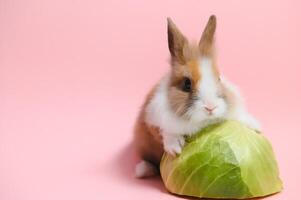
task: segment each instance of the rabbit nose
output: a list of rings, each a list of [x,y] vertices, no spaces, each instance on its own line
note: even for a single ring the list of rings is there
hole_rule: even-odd
[[[216,109],[217,106],[209,106],[205,105],[204,108],[209,114],[213,114],[211,113],[215,110],[213,109]]]

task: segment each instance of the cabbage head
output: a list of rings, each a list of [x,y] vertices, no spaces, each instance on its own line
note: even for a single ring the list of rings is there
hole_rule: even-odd
[[[282,183],[279,177],[279,173],[277,163],[271,145],[264,136],[236,121],[228,121],[209,126],[191,137],[186,139],[186,143],[180,155],[174,157],[166,153],[163,155],[160,166],[160,170],[163,181],[168,191],[174,194],[204,198],[223,198],[238,199],[251,198],[269,195],[281,191],[282,187]]]

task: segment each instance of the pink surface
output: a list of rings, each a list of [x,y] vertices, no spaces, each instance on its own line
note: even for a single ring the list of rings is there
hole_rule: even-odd
[[[301,38],[300,1],[255,0],[251,1],[201,1],[197,0],[183,1],[179,0],[157,1],[126,0],[120,1],[36,0],[24,1],[18,0],[1,0],[0,5],[0,177],[0,199],[4,200],[115,199],[173,199],[178,198],[167,193],[159,179],[145,180],[137,180],[133,178],[133,166],[136,159],[130,146],[133,124],[140,105],[147,91],[168,69],[168,51],[166,39],[166,17],[170,16],[188,37],[198,39],[210,14],[216,14],[218,18],[218,31],[217,36],[220,70],[230,79],[241,87],[251,111],[262,122],[265,134],[272,143],[279,162],[281,174],[284,184],[284,191],[266,199],[289,200],[298,199],[297,193],[300,186],[301,152],[300,133],[301,63],[300,54]]]

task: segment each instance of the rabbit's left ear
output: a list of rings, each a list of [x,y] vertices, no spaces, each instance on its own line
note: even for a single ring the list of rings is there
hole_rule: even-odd
[[[186,38],[180,31],[170,18],[167,18],[168,26],[168,45],[172,60],[176,61],[182,64],[186,63],[185,62],[184,53],[184,49],[188,42]]]
[[[216,19],[215,15],[211,15],[209,19],[205,28],[202,34],[199,44],[199,48],[202,55],[209,56],[213,56],[214,54],[214,42],[216,26]]]

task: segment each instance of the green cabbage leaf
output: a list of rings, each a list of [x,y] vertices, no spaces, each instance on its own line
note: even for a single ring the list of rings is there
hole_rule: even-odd
[[[163,181],[168,191],[175,194],[197,197],[214,198],[224,198],[239,199],[259,197],[276,193],[282,190],[282,183],[279,177],[279,173],[277,163],[271,145],[264,136],[236,121],[228,121],[217,124],[211,125],[197,133],[192,137],[187,139],[181,154],[175,157],[166,153],[163,155],[160,166],[160,170]]]

